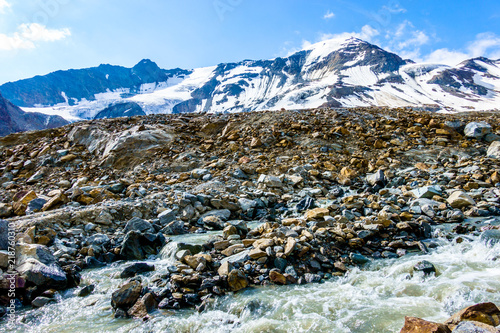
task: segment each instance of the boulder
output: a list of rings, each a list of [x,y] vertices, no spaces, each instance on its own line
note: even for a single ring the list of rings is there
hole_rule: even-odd
[[[122,286],[121,288],[116,291],[112,293],[112,297],[111,301],[112,307],[116,309],[121,308],[126,310],[135,304],[139,297],[142,291],[142,284],[138,281],[131,281]]]
[[[500,240],[500,230],[496,229],[493,229],[489,230],[483,231],[480,237],[482,241],[488,244],[489,245],[493,245],[497,244]]]
[[[487,157],[496,158],[500,158],[500,141],[495,141],[491,143],[487,151]]]
[[[468,194],[463,191],[456,191],[451,194],[447,200],[451,207],[456,208],[461,208],[470,206],[476,204],[474,200]]]
[[[177,211],[178,210],[171,209],[167,209],[159,214],[158,217],[162,226],[166,225],[172,222],[176,219]]]
[[[54,300],[52,299],[47,297],[39,296],[32,301],[31,305],[35,308],[39,308],[44,306],[50,302]]]
[[[485,324],[480,322],[470,321],[465,321],[460,323],[453,329],[452,333],[500,333],[500,330],[490,325]]]
[[[166,242],[165,237],[161,234],[142,234],[136,231],[129,231],[125,237],[121,245],[120,255],[124,258],[128,260],[141,260],[145,259],[149,255],[156,255],[161,248]]]
[[[314,208],[316,209],[308,210],[305,214],[305,218],[309,221],[310,221],[322,218],[325,216],[328,216],[330,212],[329,211],[327,208]]]
[[[9,242],[8,241],[9,223],[8,221],[0,219],[0,250],[8,250],[8,246]]]
[[[56,264],[47,265],[33,258],[30,258],[26,260],[25,259],[24,263],[17,267],[17,271],[20,275],[24,277],[27,283],[47,289],[53,288],[57,290],[64,289],[67,285],[67,277],[65,272]]]
[[[91,284],[84,287],[78,292],[78,296],[81,297],[85,297],[90,295],[94,290],[95,289],[95,285]]]
[[[431,199],[436,195],[440,196],[441,194],[442,196],[442,191],[441,187],[437,185],[432,185],[434,186],[427,186],[418,188],[411,191],[412,194],[415,198],[420,199],[420,198]]]
[[[157,308],[158,304],[154,297],[152,293],[146,293],[142,298],[137,300],[137,301],[127,312],[127,314],[131,317],[142,318],[146,317],[149,313],[153,311]]]
[[[167,224],[167,225],[160,231],[166,235],[180,235],[186,233],[186,231],[184,228],[184,222],[179,220],[175,220]]]
[[[436,273],[436,269],[434,265],[431,262],[424,260],[417,263],[417,264],[413,266],[413,271],[418,272],[422,272],[426,275],[428,275],[432,273]]]
[[[219,277],[220,276],[228,276],[229,274],[234,268],[232,264],[226,261],[227,262],[222,263],[218,270]]]
[[[280,178],[275,176],[261,174],[256,183],[267,185],[266,186],[273,188],[280,188],[284,185],[283,184]]]
[[[146,272],[154,271],[155,270],[155,266],[147,263],[135,263],[129,266],[128,266],[120,273],[119,277],[122,278],[129,278],[133,277],[138,274]]]
[[[288,282],[287,281],[286,277],[282,274],[276,271],[272,271],[269,273],[269,277],[272,282],[278,284],[284,285]]]
[[[151,223],[137,217],[135,217],[130,220],[126,224],[124,229],[124,233],[127,233],[133,230],[138,232],[143,233],[147,232],[154,233],[155,231]]]
[[[470,138],[474,138],[478,140],[480,140],[481,139],[492,131],[492,128],[488,123],[484,122],[472,122],[467,124],[464,130],[464,133],[466,137]]]
[[[399,333],[451,333],[450,329],[445,325],[424,320],[419,318],[413,317],[405,317],[405,322],[404,326]]]
[[[229,274],[227,279],[229,287],[233,292],[235,292],[245,288],[248,286],[248,281],[246,276],[241,270],[237,269],[233,269]]]
[[[384,187],[387,182],[387,180],[386,178],[383,170],[378,170],[378,171],[372,174],[367,175],[366,178],[367,183],[373,186],[380,185],[378,186]]]
[[[487,303],[482,303],[470,306],[466,308],[455,314],[447,320],[444,323],[450,327],[454,327],[463,321],[475,321],[483,323],[488,325],[497,326],[500,324],[500,311],[494,303],[489,302]]]

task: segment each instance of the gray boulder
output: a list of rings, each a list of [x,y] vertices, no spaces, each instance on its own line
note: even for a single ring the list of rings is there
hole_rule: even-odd
[[[470,138],[474,138],[478,140],[482,139],[484,137],[488,134],[491,133],[492,129],[491,125],[485,122],[472,122],[467,124],[464,130],[464,133],[466,137]]]
[[[491,143],[487,151],[487,156],[493,158],[500,158],[500,141],[495,141]]]
[[[54,264],[50,265],[46,265],[37,260],[33,258],[29,258],[24,263],[17,267],[17,271],[20,275],[25,277],[27,283],[30,283],[34,285],[43,287],[47,289],[52,288],[59,290],[64,289],[67,285],[67,278],[65,273],[58,265]]]
[[[127,233],[131,231],[135,231],[143,233],[146,232],[156,232],[151,224],[151,223],[137,217],[135,217],[130,220],[127,223],[125,227],[124,232]]]

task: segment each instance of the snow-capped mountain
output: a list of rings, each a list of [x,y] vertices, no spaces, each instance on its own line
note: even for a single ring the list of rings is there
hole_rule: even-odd
[[[486,110],[498,108],[500,100],[500,61],[483,58],[470,59],[454,67],[437,64],[418,64],[359,39],[351,38],[327,40],[310,46],[288,57],[254,61],[248,60],[237,63],[227,63],[216,66],[191,70],[163,70],[149,60],[144,60],[131,69],[116,66],[102,65],[96,68],[56,72],[49,75],[0,85],[0,92],[26,110],[61,115],[69,119],[92,118],[111,104],[133,102],[140,106],[146,114],[157,113],[214,112],[237,112],[255,110],[300,109],[327,106],[331,107],[352,106],[422,106],[435,110]]]

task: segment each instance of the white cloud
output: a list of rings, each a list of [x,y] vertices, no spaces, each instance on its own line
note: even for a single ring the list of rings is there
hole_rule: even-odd
[[[398,43],[398,48],[400,49],[404,49],[408,47],[418,47],[422,45],[427,44],[429,41],[429,37],[422,31],[414,31],[411,38],[405,40]]]
[[[493,33],[489,32],[487,33],[482,33],[477,35],[475,40],[468,46],[468,50],[472,57],[486,56],[490,57],[494,54],[498,54],[500,51],[500,37]]]
[[[327,12],[323,17],[323,19],[327,20],[335,17],[335,14],[333,12],[329,11],[327,11]]]
[[[395,2],[397,3],[394,3],[394,6],[383,6],[382,9],[387,11],[391,13],[397,14],[402,13],[406,13],[407,10],[406,9],[401,7],[399,3]]]
[[[369,25],[364,25],[366,26],[363,26],[360,32],[346,32],[338,34],[321,34],[320,37],[320,41],[322,41],[330,39],[347,39],[351,37],[355,37],[369,42],[373,40],[373,38],[379,35],[379,31]],[[306,42],[310,45],[311,43],[307,41]]]
[[[422,59],[419,59],[420,61],[428,63],[446,64],[447,65],[454,66],[471,57],[467,54],[459,51],[450,50],[446,48],[442,48],[444,49],[439,49],[434,51]],[[416,56],[414,59],[418,59]]]
[[[450,65],[456,65],[465,60],[483,56],[492,59],[496,59],[500,58],[500,37],[493,33],[489,32],[490,33],[482,33],[477,35],[475,40],[468,43],[464,50],[450,50],[446,48],[436,50],[421,59],[421,61],[432,63],[440,63]]]
[[[5,0],[0,0],[0,13],[4,13],[5,11],[5,9],[9,8],[11,6],[10,3]]]
[[[10,35],[4,34],[0,34],[0,50],[32,49],[36,47],[36,42],[51,42],[63,39],[71,35],[69,28],[57,29],[48,29],[43,25],[36,23],[31,23],[29,24],[21,24],[18,28],[16,32]]]

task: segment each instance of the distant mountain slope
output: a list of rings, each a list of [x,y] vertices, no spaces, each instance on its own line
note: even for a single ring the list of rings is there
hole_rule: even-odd
[[[24,131],[39,130],[58,127],[68,124],[66,120],[59,116],[52,116],[39,113],[28,113],[23,111],[19,108],[11,103],[0,95],[0,136],[4,136],[12,133]]]
[[[48,106],[63,103],[73,105],[83,100],[91,101],[96,99],[96,95],[103,94],[114,91],[119,91],[125,96],[129,97],[133,95],[165,84],[172,78],[186,76],[191,72],[179,69],[165,70],[158,67],[156,63],[146,59],[140,62],[132,68],[108,65],[102,65],[93,68],[53,72],[44,76],[39,76],[15,82],[10,82],[0,86],[0,91],[5,97],[21,107],[34,107],[38,105]]]
[[[132,69],[115,66],[103,65],[96,68],[56,72],[46,76],[0,85],[0,91],[23,106],[30,106],[27,110],[61,115],[69,119],[92,119],[102,110],[117,103],[133,102],[138,104],[146,114],[156,113],[215,112],[237,112],[257,110],[299,109],[320,107],[363,106],[387,106],[391,107],[416,106],[436,110],[486,110],[498,108],[500,104],[500,61],[483,58],[470,59],[454,67],[438,64],[418,64],[400,57],[377,46],[355,38],[326,40],[310,46],[287,57],[268,60],[248,60],[186,71],[179,69],[165,71],[149,60],[142,61]],[[45,107],[33,108],[40,105]]]

